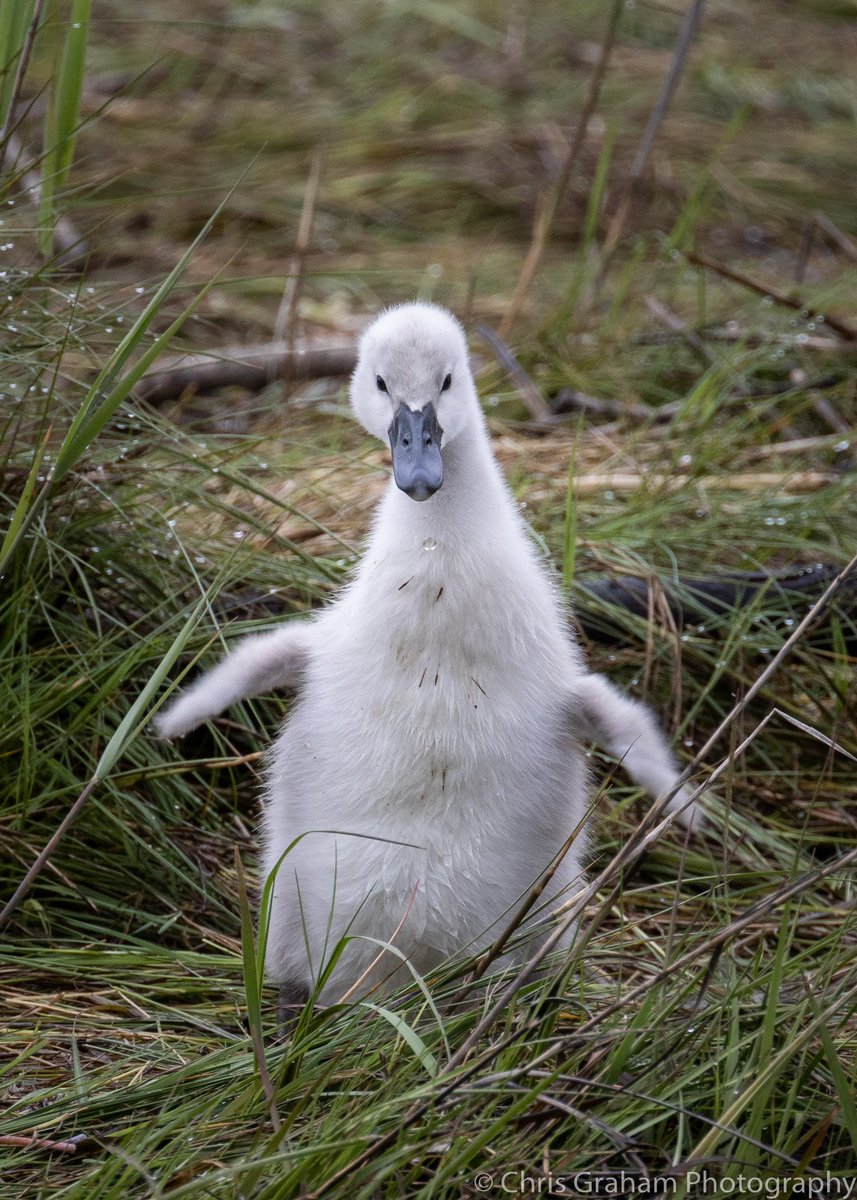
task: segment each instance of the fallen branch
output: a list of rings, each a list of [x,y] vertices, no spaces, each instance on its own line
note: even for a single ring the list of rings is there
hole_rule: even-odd
[[[580,594],[575,610],[578,621],[592,640],[612,644],[628,638],[627,629],[609,611],[615,607],[646,621],[650,633],[653,626],[652,600],[655,587],[663,602],[663,611],[675,628],[712,622],[730,622],[734,614],[764,599],[772,602],[768,606],[759,603],[758,616],[768,614],[775,623],[807,601],[813,601],[838,573],[838,567],[830,562],[796,566],[778,571],[728,572],[708,577],[648,578],[628,575],[587,578],[579,581]],[[852,576],[843,583],[837,607],[831,606],[831,613],[842,623],[845,642],[849,647],[855,643],[851,632],[857,612],[857,579]],[[708,633],[715,636],[719,625],[715,624]],[[591,607],[590,600],[596,601],[598,608]],[[821,636],[827,636],[819,625]]]
[[[672,405],[670,412],[663,412],[667,405],[658,409],[632,401],[624,402],[609,398],[594,397],[575,388],[562,388],[554,397],[551,406],[553,414],[557,416],[573,412],[583,412],[593,416],[606,417],[613,420],[628,418],[638,421],[651,421],[668,420],[673,414]]]
[[[256,346],[234,346],[198,354],[183,354],[163,360],[160,366],[143,376],[135,389],[136,396],[154,405],[160,405],[189,392],[193,394],[207,394],[224,387],[237,385],[255,393],[285,376],[294,381],[350,375],[356,364],[356,349],[350,346],[302,349],[290,353],[288,342],[276,341]]]

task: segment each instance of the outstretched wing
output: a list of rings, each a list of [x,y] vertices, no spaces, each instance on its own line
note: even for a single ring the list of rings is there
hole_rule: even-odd
[[[156,729],[163,737],[172,738],[181,735],[242,699],[281,688],[297,690],[310,655],[310,628],[307,623],[293,622],[269,634],[256,635],[246,639],[215,667],[200,678],[155,719]]]

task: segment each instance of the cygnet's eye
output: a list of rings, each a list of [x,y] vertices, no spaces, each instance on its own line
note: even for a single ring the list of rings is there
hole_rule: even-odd
[[[385,381],[380,375],[376,375],[376,383],[379,390],[384,393],[388,393],[388,389]]]
[[[448,373],[445,377],[442,384],[441,388],[441,392],[444,392],[450,389],[452,381],[451,374]]]

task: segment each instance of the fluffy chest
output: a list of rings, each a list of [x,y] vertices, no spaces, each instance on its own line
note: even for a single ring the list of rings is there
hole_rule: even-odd
[[[418,817],[428,822],[455,812],[458,822],[505,802],[520,810],[546,789],[553,791],[568,768],[568,744],[562,733],[565,684],[572,654],[548,588],[507,570],[502,589],[477,555],[464,559],[432,549],[379,562],[317,625],[317,649],[307,675],[303,696],[288,729],[291,762],[299,757],[305,790],[332,799],[353,822],[358,811],[408,829]]]

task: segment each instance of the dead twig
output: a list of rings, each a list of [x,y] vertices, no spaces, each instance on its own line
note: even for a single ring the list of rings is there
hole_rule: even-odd
[[[693,351],[706,367],[714,366],[717,361],[699,335],[688,326],[686,322],[675,313],[666,305],[653,296],[648,295],[643,298],[647,309],[659,322],[672,332],[677,333]]]
[[[491,348],[501,365],[505,368],[512,379],[522,399],[527,406],[532,416],[537,422],[554,423],[554,415],[534,383],[523,369],[515,356],[500,336],[485,326],[479,326],[477,331]]]
[[[507,337],[520,312],[524,299],[541,262],[559,206],[568,186],[589,126],[590,121],[598,103],[604,77],[613,47],[620,17],[624,6],[624,0],[615,0],[602,45],[599,59],[592,77],[588,96],[557,176],[536,219],[530,247],[519,277],[508,309],[500,327],[500,337]]]
[[[56,1140],[41,1138],[34,1135],[0,1135],[0,1145],[22,1148],[36,1148],[58,1153],[76,1153],[83,1138],[76,1140]]]
[[[797,311],[804,311],[814,314],[817,321],[821,321],[848,341],[857,341],[857,329],[836,315],[818,311],[811,303],[783,292],[769,285],[762,283],[704,255],[692,252],[686,255],[688,261],[770,299],[777,305]]]
[[[160,405],[189,391],[195,394],[206,394],[223,387],[239,386],[255,393],[286,375],[292,381],[350,375],[356,364],[356,349],[350,346],[297,349],[291,354],[287,343],[281,341],[254,346],[233,346],[198,354],[184,354],[168,358],[142,378],[135,388],[135,395],[153,405]]]

